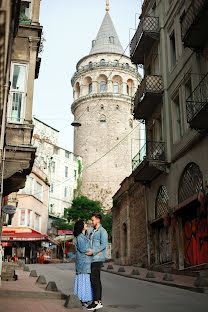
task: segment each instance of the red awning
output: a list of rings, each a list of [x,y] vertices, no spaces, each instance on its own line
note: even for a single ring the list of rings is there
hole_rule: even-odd
[[[2,241],[40,241],[47,240],[47,235],[44,235],[38,232],[34,231],[30,232],[31,233],[25,232],[21,233],[17,233],[10,231],[3,231],[2,234]]]

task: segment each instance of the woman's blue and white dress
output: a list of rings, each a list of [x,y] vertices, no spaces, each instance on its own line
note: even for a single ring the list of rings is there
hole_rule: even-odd
[[[91,257],[86,255],[85,253],[90,249],[90,242],[88,238],[82,233],[76,238],[76,240],[75,245],[77,253],[75,265],[76,267],[76,274],[74,286],[74,294],[78,296],[81,301],[84,302],[92,301],[93,299],[93,292],[91,283],[90,279],[91,267]]]

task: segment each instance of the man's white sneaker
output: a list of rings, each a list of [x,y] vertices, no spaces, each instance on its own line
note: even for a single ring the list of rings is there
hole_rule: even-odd
[[[103,308],[102,302],[99,302],[96,308],[97,309]]]

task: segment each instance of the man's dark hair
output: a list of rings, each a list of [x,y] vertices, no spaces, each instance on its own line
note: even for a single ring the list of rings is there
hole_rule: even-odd
[[[75,237],[79,237],[77,236],[80,235],[82,232],[84,228],[84,221],[82,220],[80,220],[75,223],[73,233]]]
[[[99,221],[102,221],[102,215],[99,213],[95,213],[91,216],[94,217],[101,220]]]

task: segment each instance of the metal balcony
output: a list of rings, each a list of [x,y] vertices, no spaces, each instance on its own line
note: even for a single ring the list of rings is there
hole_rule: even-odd
[[[144,59],[147,55],[156,39],[157,40],[159,40],[159,17],[147,16],[146,17],[142,18],[134,36],[130,44],[130,57],[133,63],[138,64],[144,64]]]
[[[208,1],[206,0],[192,0],[190,5],[187,10],[184,14],[181,20],[181,24],[182,40],[184,42],[184,46],[187,47],[197,49],[202,48],[207,40],[207,33],[206,31],[208,27]]]
[[[162,98],[163,90],[163,84],[162,77],[158,75],[147,75],[149,76],[145,76],[140,85],[135,96],[134,101],[134,115],[136,119],[146,119],[150,116],[151,116],[157,104],[159,104]]]
[[[157,142],[149,141],[145,143],[145,144],[141,149],[137,155],[133,158],[132,163],[132,169],[135,180],[144,183],[148,183],[152,182],[155,178],[165,171],[166,167],[166,161],[165,163],[166,158],[165,151],[165,143],[163,142]]]
[[[208,72],[193,91],[186,101],[187,119],[188,123],[189,123],[191,128],[193,128],[197,130],[201,130],[208,129]]]

